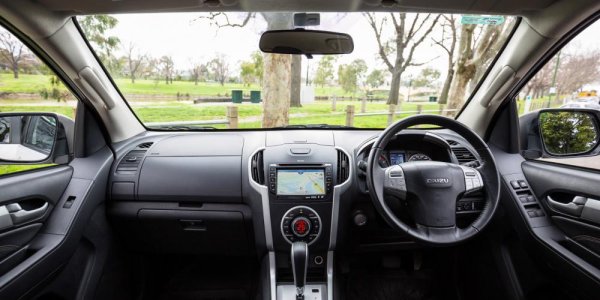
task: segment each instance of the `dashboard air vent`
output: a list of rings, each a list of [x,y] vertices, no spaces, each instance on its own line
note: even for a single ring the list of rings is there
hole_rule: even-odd
[[[151,147],[153,144],[153,142],[146,142],[144,143],[143,143],[137,146],[137,148],[143,149],[147,149]]]
[[[345,153],[339,150],[337,152],[337,184],[340,184],[344,182],[348,179],[350,170],[349,158],[348,157]]]
[[[447,140],[448,144],[451,146],[455,146],[459,145],[459,143],[453,140]]]
[[[264,177],[264,170],[263,155],[263,151],[258,151],[251,159],[251,171],[252,179],[257,183],[263,186],[265,182]]]
[[[117,167],[117,173],[133,173],[137,172],[141,162],[143,159],[147,150],[132,150],[122,159]]]
[[[463,147],[456,147],[451,149],[452,151],[455,155],[458,160],[459,164],[463,164],[471,162],[477,160],[475,156],[467,149]]]

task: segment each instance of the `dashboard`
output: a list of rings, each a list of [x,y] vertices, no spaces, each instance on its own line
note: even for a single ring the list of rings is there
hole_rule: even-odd
[[[387,249],[391,246],[416,247],[415,243],[405,234],[393,231],[379,217],[372,204],[366,186],[364,168],[372,145],[380,132],[371,130],[275,130],[270,131],[204,132],[149,132],[135,140],[116,145],[117,160],[112,168],[109,189],[111,199],[108,211],[118,231],[129,238],[124,242],[141,251],[187,253],[212,253],[242,255],[271,251],[285,255],[293,241],[305,241],[310,245],[312,253],[326,263],[326,253],[333,248],[352,251]],[[477,164],[478,158],[469,144],[451,131],[415,129],[404,131],[389,142],[378,162],[383,167],[411,161],[430,160],[461,164]],[[478,194],[457,201],[457,215],[473,218],[480,211]]]

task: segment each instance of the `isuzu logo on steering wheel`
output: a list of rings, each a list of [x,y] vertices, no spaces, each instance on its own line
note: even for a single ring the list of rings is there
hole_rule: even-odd
[[[445,184],[449,183],[449,179],[447,178],[429,178],[427,179],[426,180],[426,184]]]

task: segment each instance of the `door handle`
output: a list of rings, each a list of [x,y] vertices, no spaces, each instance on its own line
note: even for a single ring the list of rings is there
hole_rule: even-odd
[[[34,220],[43,216],[46,212],[48,208],[48,204],[49,203],[45,202],[41,207],[30,210],[26,210],[22,208],[18,203],[13,203],[6,206],[7,209],[14,225],[18,225],[26,222]]]
[[[553,200],[550,196],[547,196],[548,203],[550,207],[559,212],[567,214],[572,216],[579,217],[581,216],[584,207],[588,200],[588,198],[583,197],[579,196],[575,196],[572,201],[568,203],[564,203]]]

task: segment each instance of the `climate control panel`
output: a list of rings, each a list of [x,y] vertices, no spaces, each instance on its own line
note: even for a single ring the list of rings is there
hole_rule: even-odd
[[[284,238],[290,243],[301,241],[311,244],[317,240],[321,232],[321,220],[318,214],[312,209],[306,206],[297,206],[288,210],[284,215],[281,222],[281,232]]]

